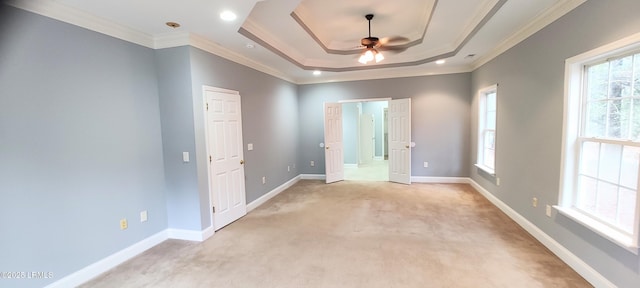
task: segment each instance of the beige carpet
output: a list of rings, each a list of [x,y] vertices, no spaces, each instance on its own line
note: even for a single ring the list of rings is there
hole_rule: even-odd
[[[327,185],[320,181],[301,181],[243,218],[217,232],[213,237],[202,243],[173,240],[166,241],[88,283],[84,287],[389,287],[591,287],[588,283],[469,186],[461,184],[415,184],[408,186],[384,182],[342,182]]]

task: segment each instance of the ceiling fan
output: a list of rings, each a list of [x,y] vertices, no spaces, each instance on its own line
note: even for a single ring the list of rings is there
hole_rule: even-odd
[[[408,41],[408,38],[396,36],[397,37],[386,37],[382,39],[375,37],[371,36],[371,21],[375,14],[368,14],[364,16],[368,22],[369,32],[369,36],[361,39],[361,45],[365,47],[365,49],[359,58],[358,62],[365,64],[371,61],[375,61],[377,63],[383,60],[384,56],[378,50],[378,49],[382,50],[403,51],[407,48],[400,46],[384,46],[393,42],[403,42]]]

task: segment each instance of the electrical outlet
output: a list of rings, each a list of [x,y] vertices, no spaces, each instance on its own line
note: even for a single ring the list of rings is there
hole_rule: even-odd
[[[533,197],[532,200],[532,205],[533,207],[537,207],[538,205],[538,199],[535,197]]]
[[[425,161],[423,164],[424,169],[425,168],[428,168],[429,167],[429,163]]]
[[[287,171],[290,172],[290,166],[287,166]]]
[[[496,185],[499,186],[500,186],[501,181],[499,177],[496,177]]]
[[[547,217],[551,217],[551,205],[546,205],[546,215]]]
[[[120,220],[120,226],[121,230],[124,230],[128,228],[128,223],[126,218],[124,218]]]
[[[148,218],[147,210],[145,210],[140,212],[140,222],[145,222],[149,219]]]
[[[311,160],[310,162],[310,166],[313,167],[315,166],[315,161]]]
[[[266,184],[266,176],[263,176],[262,179],[262,184]]]

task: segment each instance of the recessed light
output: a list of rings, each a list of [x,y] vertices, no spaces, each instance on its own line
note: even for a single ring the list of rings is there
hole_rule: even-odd
[[[446,61],[443,59],[439,60],[438,59],[435,63],[439,65],[441,65],[445,63]]]
[[[165,24],[170,27],[175,29],[176,28],[177,28],[181,26],[179,23],[173,22],[166,22]]]
[[[225,21],[232,21],[236,19],[237,17],[238,16],[234,13],[228,10],[221,12],[220,14],[220,18]]]
[[[246,48],[251,49],[255,48],[255,45],[254,45],[250,43],[248,43],[247,45],[246,43]]]
[[[314,70],[316,71],[313,71],[313,75],[318,76],[322,74],[322,72],[318,70]]]

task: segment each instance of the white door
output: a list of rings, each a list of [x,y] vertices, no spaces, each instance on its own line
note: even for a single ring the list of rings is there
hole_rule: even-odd
[[[326,183],[330,183],[344,180],[343,159],[343,144],[342,113],[342,104],[336,103],[325,103],[324,112],[324,120],[325,166]]]
[[[244,169],[240,95],[234,91],[204,87],[205,98],[207,141],[207,148],[209,156],[209,174],[210,196],[212,200],[214,219],[214,228],[217,230],[246,215],[246,201],[244,177]]]
[[[360,118],[360,154],[360,164],[371,164],[373,160],[374,156],[374,121],[373,114],[362,114]]]
[[[389,168],[389,181],[407,184],[411,184],[411,99],[389,100],[388,114]]]

